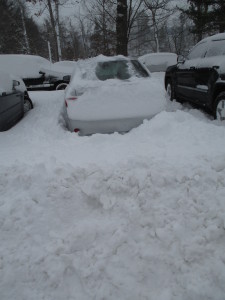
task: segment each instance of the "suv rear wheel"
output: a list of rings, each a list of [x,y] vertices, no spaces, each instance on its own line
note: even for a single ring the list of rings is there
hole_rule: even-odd
[[[223,93],[220,93],[216,99],[213,112],[214,116],[214,118],[218,120],[223,121],[225,120],[225,92],[221,92]]]

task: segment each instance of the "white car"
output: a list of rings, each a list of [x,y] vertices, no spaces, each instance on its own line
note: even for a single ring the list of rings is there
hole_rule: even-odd
[[[177,64],[177,54],[173,53],[161,52],[157,53],[152,53],[146,54],[140,57],[139,56],[139,61],[147,67],[150,72],[165,72],[168,67]]]
[[[68,129],[72,132],[77,132],[81,135],[90,135],[96,133],[126,132],[142,124],[144,119],[149,119],[161,111],[165,109],[166,102],[163,89],[157,80],[151,77],[148,71],[139,61],[122,56],[106,57],[100,54],[100,56],[78,62],[65,93],[65,103],[64,108],[65,118]]]

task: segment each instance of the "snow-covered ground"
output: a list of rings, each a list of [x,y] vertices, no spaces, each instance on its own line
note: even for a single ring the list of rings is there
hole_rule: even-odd
[[[144,300],[225,300],[225,127],[202,112],[174,103],[168,103],[167,111],[161,112],[151,120],[123,135],[117,134],[80,137],[66,130],[60,113],[63,103],[63,92],[30,92],[35,107],[10,131],[0,132],[0,300],[91,300],[115,299]],[[163,74],[156,75],[161,83]]]

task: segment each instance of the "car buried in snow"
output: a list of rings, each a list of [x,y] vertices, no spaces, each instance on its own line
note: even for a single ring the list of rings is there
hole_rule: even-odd
[[[65,89],[69,81],[74,68],[75,62],[62,62],[54,64],[44,58],[40,56],[33,55],[13,54],[0,54],[0,63],[1,69],[8,73],[16,75],[23,79],[26,86],[27,90],[58,90]]]
[[[81,135],[90,135],[96,133],[128,132],[129,130],[142,124],[144,119],[150,119],[165,108],[165,100],[161,88],[151,76],[149,72],[138,60],[121,56],[108,57],[101,55],[100,56],[77,62],[77,65],[75,69],[70,82],[65,92],[65,100],[64,111],[65,119],[68,129],[72,132],[77,132]]]
[[[6,73],[1,71],[0,74],[0,131],[4,131],[9,129],[19,121],[27,111],[33,108],[33,104],[29,96],[25,86],[21,78],[17,76]]]
[[[174,99],[182,102],[186,101],[204,108],[212,114],[216,120],[225,120],[225,33],[220,33],[206,38],[200,41],[190,52],[186,60],[182,57],[178,59],[178,64],[168,68],[165,74],[165,86],[168,96],[172,101]]]

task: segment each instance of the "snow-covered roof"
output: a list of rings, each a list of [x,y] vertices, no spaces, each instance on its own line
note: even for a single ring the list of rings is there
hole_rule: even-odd
[[[225,33],[220,33],[207,37],[200,41],[200,42],[207,41],[220,40],[225,39]]]
[[[0,70],[16,75],[17,75],[23,78],[31,78],[40,77],[40,76],[39,72],[42,65],[46,66],[44,67],[50,66],[50,62],[46,59],[42,57],[33,55],[11,54],[3,54],[1,55],[0,56]]]
[[[137,59],[146,66],[150,71],[151,72],[155,72],[166,71],[167,67],[173,65],[175,65],[177,62],[177,54],[173,53],[165,52],[161,52],[157,53],[149,53],[142,56]]]

